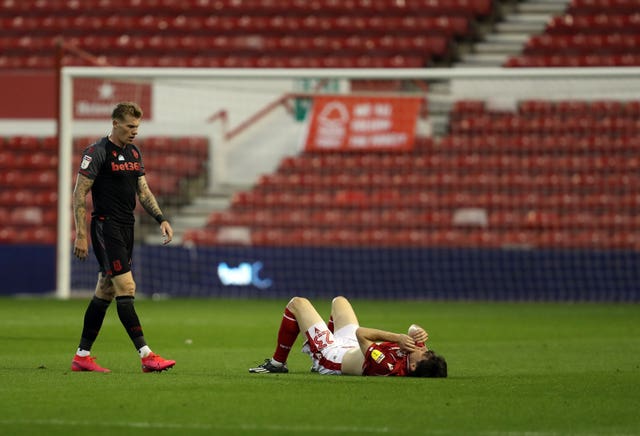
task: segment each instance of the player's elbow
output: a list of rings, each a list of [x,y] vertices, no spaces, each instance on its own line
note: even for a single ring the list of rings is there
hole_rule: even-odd
[[[356,338],[358,342],[359,347],[363,355],[365,355],[367,350],[372,343],[372,342],[368,334],[369,329],[361,327],[358,327],[355,332]]]

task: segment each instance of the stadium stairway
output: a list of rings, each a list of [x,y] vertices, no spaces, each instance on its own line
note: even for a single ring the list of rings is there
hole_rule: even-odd
[[[603,0],[599,1],[583,0],[572,0],[562,15],[558,15],[548,22],[543,31],[529,38],[520,53],[510,56],[503,65],[507,67],[574,67],[635,66],[640,65],[640,54],[637,49],[640,38],[640,16],[637,2],[632,0]]]
[[[532,36],[543,33],[549,22],[555,17],[561,16],[568,8],[571,0],[526,0],[517,2],[504,1],[499,3],[499,10],[496,14],[498,19],[493,22],[486,24],[480,33],[480,40],[458,51],[458,61],[451,63],[453,68],[499,67],[505,64],[510,57],[522,53],[527,42]],[[429,114],[434,134],[441,135],[446,134],[449,124],[448,116],[455,99],[450,95],[448,83],[443,81],[430,86],[429,93]]]
[[[454,63],[454,67],[464,68],[469,67],[496,67],[502,65],[511,56],[522,52],[523,47],[532,35],[543,32],[547,24],[552,17],[563,13],[568,7],[570,0],[527,0],[515,3],[505,2],[500,4],[500,14],[503,18],[495,23],[485,34],[483,40],[473,45],[468,53],[462,54],[459,62]]]

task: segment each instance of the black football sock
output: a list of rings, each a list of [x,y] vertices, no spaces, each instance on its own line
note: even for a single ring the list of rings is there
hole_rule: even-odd
[[[140,322],[134,307],[134,297],[130,296],[121,296],[116,297],[117,309],[118,315],[122,324],[125,328],[137,351],[138,350],[147,344],[145,340]]]
[[[83,329],[79,346],[80,350],[90,351],[92,346],[98,335],[104,320],[110,301],[99,298],[95,295],[90,302],[85,312]]]

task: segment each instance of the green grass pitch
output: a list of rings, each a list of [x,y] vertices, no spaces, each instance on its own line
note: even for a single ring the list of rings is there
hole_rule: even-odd
[[[289,375],[250,375],[247,369],[271,355],[285,300],[137,300],[137,307],[149,345],[162,356],[178,360],[175,368],[165,373],[142,374],[138,357],[111,306],[93,353],[101,364],[113,370],[111,374],[70,372],[69,365],[79,338],[86,300],[15,299],[0,298],[0,435],[106,435],[305,434],[332,435],[423,434],[446,435],[640,435],[640,304],[582,304],[373,301],[352,300],[362,324],[402,332],[414,321],[429,330],[431,346],[449,360],[449,379],[378,378],[321,376],[309,372],[309,359],[300,352],[300,339],[289,359]],[[324,316],[329,310],[330,301],[313,301]]]

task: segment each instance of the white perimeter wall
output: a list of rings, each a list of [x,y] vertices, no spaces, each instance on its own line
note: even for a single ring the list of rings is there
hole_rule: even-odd
[[[616,100],[638,100],[640,96],[640,77],[633,79],[624,78],[606,79],[596,79],[592,78],[586,79],[573,78],[563,79],[455,79],[451,81],[451,92],[453,99],[487,99],[499,106],[509,107],[514,105],[517,100],[530,99],[541,99],[558,100],[562,99],[589,100],[605,99]]]

